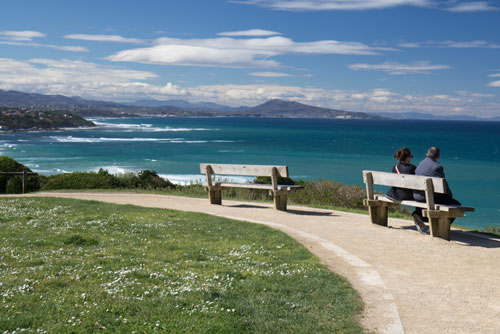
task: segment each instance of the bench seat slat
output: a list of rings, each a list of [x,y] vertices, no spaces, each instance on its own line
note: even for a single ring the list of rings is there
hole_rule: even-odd
[[[221,164],[217,164],[201,163],[200,166],[200,172],[205,175],[206,173],[207,166],[211,166],[212,170],[214,174],[225,175],[255,176],[272,176],[272,171],[275,167],[281,177],[288,177],[288,166],[276,166],[254,165],[243,165]]]
[[[272,185],[268,184],[258,184],[248,183],[244,184],[238,183],[218,183],[214,184],[223,188],[237,188],[256,189],[273,190]],[[304,188],[302,186],[288,185],[278,185],[278,190],[287,191]]]
[[[375,195],[375,200],[378,200],[388,202],[396,203],[409,206],[423,208],[427,208],[427,204],[424,202],[420,202],[412,200],[394,201],[390,199],[383,195]],[[454,211],[473,212],[476,210],[472,207],[459,206],[440,204],[435,204],[435,210],[449,212]]]

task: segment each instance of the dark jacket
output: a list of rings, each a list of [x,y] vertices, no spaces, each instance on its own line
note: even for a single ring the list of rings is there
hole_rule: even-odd
[[[386,196],[391,199],[400,201],[405,200],[413,200],[413,192],[411,189],[407,189],[401,188],[393,187],[387,192]],[[399,163],[399,164],[393,167],[392,170],[393,173],[397,173],[396,166],[400,174],[415,174],[416,167],[414,165],[410,164],[403,163]]]
[[[416,169],[415,174],[416,175],[445,178],[444,169],[439,163],[432,159],[427,157],[420,162]],[[420,191],[415,191],[413,195],[415,200],[420,201],[425,201],[425,193]],[[446,195],[452,198],[452,192],[447,183],[446,184],[447,190]]]

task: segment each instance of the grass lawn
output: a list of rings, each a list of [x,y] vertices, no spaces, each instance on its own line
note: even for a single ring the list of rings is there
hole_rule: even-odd
[[[0,333],[296,333],[362,333],[358,318],[362,308],[361,299],[346,280],[328,270],[300,244],[284,234],[264,226],[234,221],[202,214],[64,199],[2,198],[0,202]]]

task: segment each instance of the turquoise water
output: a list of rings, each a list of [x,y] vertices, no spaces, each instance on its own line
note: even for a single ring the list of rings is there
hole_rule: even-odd
[[[424,121],[383,121],[299,119],[222,118],[132,118],[128,119],[96,119],[99,128],[44,132],[18,133],[0,133],[0,155],[10,156],[40,173],[51,174],[69,171],[97,170],[102,167],[114,172],[120,172],[153,169],[163,176],[180,183],[200,179],[199,162],[288,165],[292,178],[308,180],[317,179],[333,179],[344,183],[362,185],[361,170],[366,169],[390,171],[395,162],[392,156],[395,150],[403,146],[409,146],[415,157],[413,163],[418,164],[429,146],[439,146],[442,152],[441,162],[456,198],[466,205],[475,207],[477,211],[460,220],[460,224],[469,227],[478,227],[500,224],[500,122]]]

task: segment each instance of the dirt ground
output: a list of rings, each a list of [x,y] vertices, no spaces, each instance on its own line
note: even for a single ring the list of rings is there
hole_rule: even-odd
[[[370,224],[369,216],[328,210],[291,206],[287,212],[276,211],[269,204],[223,201],[223,205],[210,205],[207,199],[202,199],[148,194],[122,193],[84,192],[80,193],[35,193],[26,196],[63,197],[178,210],[208,213],[213,215],[266,225],[286,233],[303,244],[333,271],[346,277],[360,294],[365,302],[365,309],[361,321],[368,331],[380,333],[500,333],[500,239],[480,237],[473,233],[452,229],[450,242],[417,233],[411,221],[390,219],[388,228]]]

